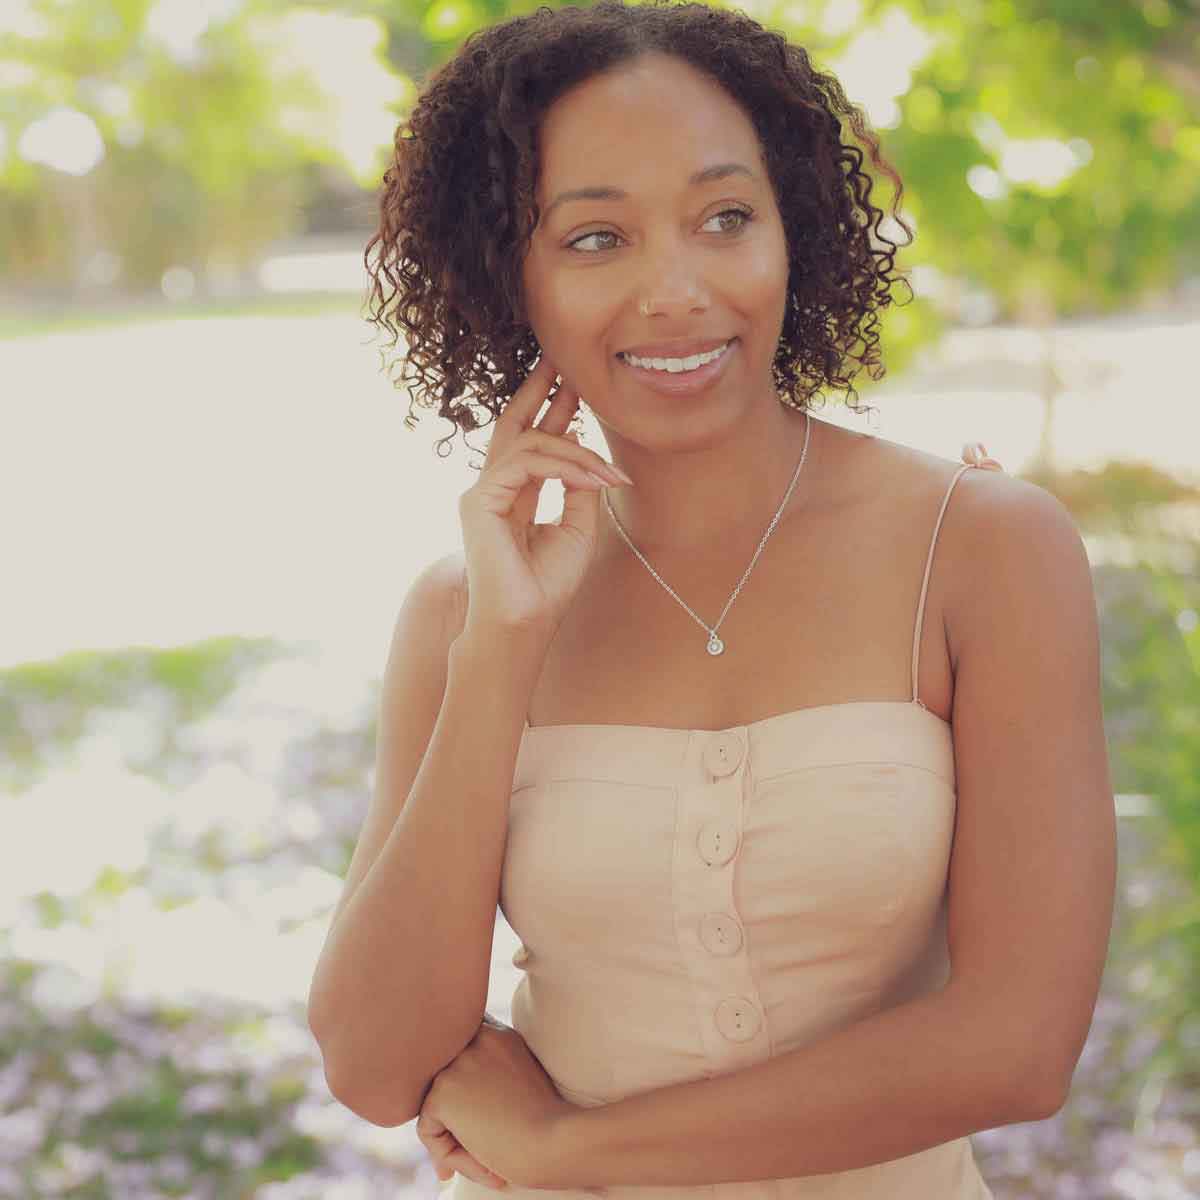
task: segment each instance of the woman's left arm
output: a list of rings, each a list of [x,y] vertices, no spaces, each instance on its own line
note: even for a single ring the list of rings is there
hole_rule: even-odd
[[[742,1070],[645,1092],[604,1106],[571,1110],[556,1121],[542,1157],[540,1187],[690,1185],[782,1178],[847,1170],[909,1155],[982,1129],[1049,1117],[1061,1108],[1090,1027],[1109,941],[1116,881],[1116,820],[1102,717],[1098,620],[1086,548],[1067,509],[1046,490],[998,472],[969,472],[959,483],[938,544],[948,579],[947,624],[955,673],[953,713],[957,804],[948,886],[949,983],[941,990],[876,1014],[815,1042]]]

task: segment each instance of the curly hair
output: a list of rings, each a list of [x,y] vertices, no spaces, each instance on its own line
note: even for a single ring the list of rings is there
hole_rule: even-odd
[[[538,127],[554,100],[582,81],[654,51],[671,55],[714,78],[747,113],[760,140],[789,247],[788,304],[771,372],[781,402],[802,410],[821,386],[853,388],[851,379],[863,366],[876,381],[885,373],[878,356],[877,309],[889,305],[896,245],[878,231],[883,212],[870,203],[872,180],[862,169],[862,150],[842,141],[842,116],[896,186],[892,214],[912,240],[912,232],[897,213],[904,185],[879,152],[879,143],[834,77],[814,70],[807,51],[741,13],[689,2],[600,0],[587,7],[542,8],[471,34],[452,58],[432,72],[408,117],[396,129],[393,161],[382,177],[378,228],[366,245],[369,321],[390,332],[393,349],[403,328],[406,343],[397,388],[413,383],[406,428],[415,429],[415,405],[432,408],[464,433],[487,424],[471,406],[482,406],[495,419],[534,366],[541,348],[525,319],[520,267],[539,217],[535,198]],[[436,444],[439,457],[449,453],[454,430]]]

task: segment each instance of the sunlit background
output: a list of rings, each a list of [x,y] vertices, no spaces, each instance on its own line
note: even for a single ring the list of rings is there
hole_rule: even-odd
[[[0,842],[0,1197],[360,1200],[435,1193],[438,1184],[412,1126],[377,1129],[331,1100],[303,1012],[308,983],[371,791],[378,687],[397,607],[416,572],[460,544],[456,502],[481,460],[460,444],[443,460],[433,445],[449,428],[427,412],[414,432],[403,427],[409,403],[381,371],[362,258],[395,125],[426,76],[476,27],[537,6],[489,0],[360,0],[308,6],[265,0],[0,0],[0,498],[5,546],[0,599],[0,780],[7,811]],[[900,256],[916,298],[883,316],[887,380],[855,379],[870,423],[828,395],[822,417],[957,460],[966,441],[1063,499],[1086,537],[1101,611],[1105,712],[1121,837],[1118,911],[1100,1007],[1066,1107],[1051,1120],[976,1134],[975,1153],[997,1200],[1182,1200],[1200,1195],[1200,401],[1192,352],[1200,341],[1200,7],[1188,0],[1019,0],[755,3],[737,6],[805,45],[862,106],[906,184],[901,209],[918,236]],[[508,1019],[516,938],[498,913],[489,1011]],[[538,517],[555,517],[563,492],[552,480]],[[589,415],[584,439],[604,444]]]

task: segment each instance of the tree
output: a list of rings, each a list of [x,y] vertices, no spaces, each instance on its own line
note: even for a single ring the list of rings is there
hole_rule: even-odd
[[[165,267],[177,262],[198,267],[223,259],[235,268],[249,264],[264,243],[301,225],[312,164],[331,164],[369,188],[382,170],[396,106],[405,102],[408,82],[385,63],[385,31],[378,19],[263,0],[231,0],[218,18],[212,5],[199,12],[177,2],[152,5],[146,0],[98,0],[77,4],[30,0],[23,18],[0,33],[0,70],[8,85],[0,91],[0,125],[13,149],[0,163],[0,268],[12,284],[65,278],[76,290],[87,285],[97,249],[117,255],[123,284],[155,287]],[[101,151],[91,164],[77,153],[79,141],[93,141]]]

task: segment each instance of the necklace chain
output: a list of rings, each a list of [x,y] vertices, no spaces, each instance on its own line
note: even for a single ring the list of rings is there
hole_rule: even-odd
[[[616,515],[609,500],[607,488],[603,492],[605,506],[621,537],[633,552],[662,586],[709,634],[707,648],[709,655],[719,655],[725,650],[725,643],[717,635],[717,631],[748,578],[765,545],[775,528],[793,491],[806,458],[811,428],[811,417],[805,412],[805,433],[801,456],[781,503],[762,538],[749,564],[713,627],[709,627],[663,579],[649,562],[633,544]]]

